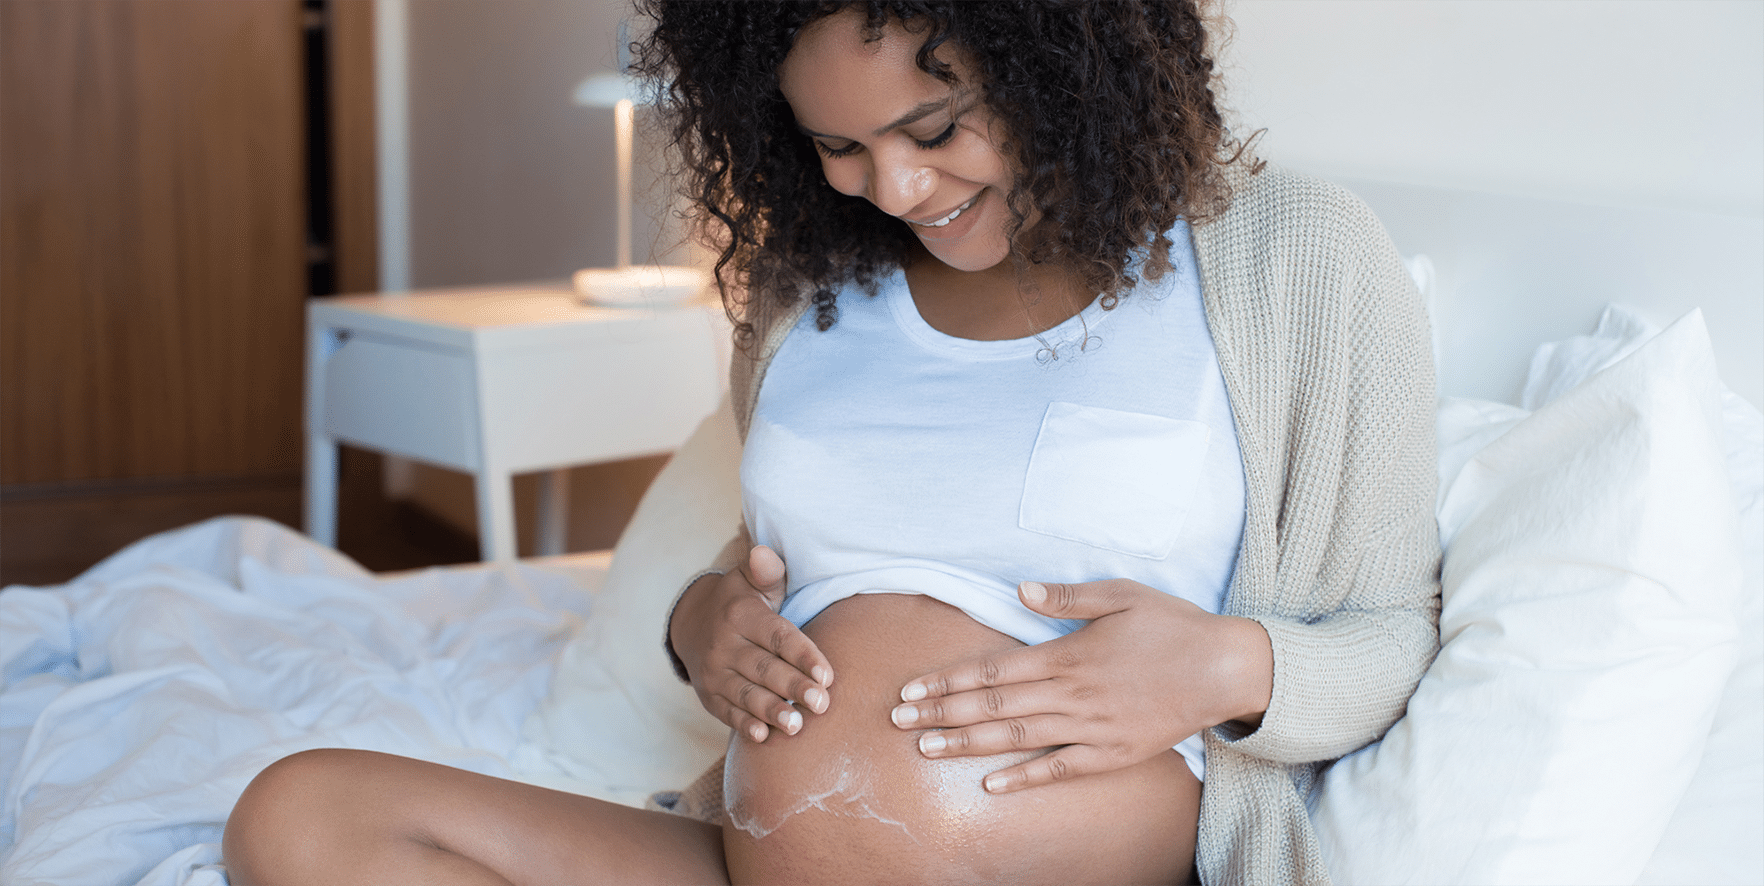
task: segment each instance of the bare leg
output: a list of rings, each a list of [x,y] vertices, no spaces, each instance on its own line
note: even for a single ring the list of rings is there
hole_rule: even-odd
[[[234,886],[275,886],[279,884],[422,883],[427,884],[728,883],[719,828],[686,818],[627,807],[413,759],[365,751],[319,750],[292,755],[263,770],[242,795],[227,824],[222,848]]]

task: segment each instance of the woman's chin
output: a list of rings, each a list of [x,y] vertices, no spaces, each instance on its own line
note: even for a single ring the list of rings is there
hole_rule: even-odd
[[[1009,258],[1009,248],[1001,237],[995,237],[996,243],[970,244],[963,242],[932,241],[921,237],[921,243],[932,258],[954,270],[967,273],[976,273],[990,270],[1004,263]]]

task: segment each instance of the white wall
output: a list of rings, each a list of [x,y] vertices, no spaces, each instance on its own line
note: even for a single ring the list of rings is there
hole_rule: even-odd
[[[617,21],[629,11],[620,0],[402,0],[406,20],[409,242],[409,285],[416,288],[563,278],[579,268],[614,263],[614,136],[612,110],[577,106],[571,101],[575,85],[590,74],[615,70]],[[665,254],[675,241],[655,221],[664,215],[654,177],[638,170],[639,208],[633,219],[633,258],[644,262],[658,245]],[[655,153],[639,141],[638,162]]]
[[[1230,103],[1247,129],[1267,126],[1264,155],[1294,167],[1331,177],[1373,178],[1595,202],[1705,210],[1764,217],[1764,1],[1744,0],[1225,0],[1237,32],[1223,55]]]
[[[1401,251],[1428,253],[1440,270],[1441,392],[1515,402],[1534,344],[1588,332],[1607,301],[1629,304],[1661,324],[1696,306],[1705,310],[1724,380],[1755,404],[1764,404],[1764,56],[1764,0],[1225,0],[1236,32],[1221,54],[1230,105],[1243,131],[1267,127],[1258,152],[1265,158],[1350,185],[1377,211]]]

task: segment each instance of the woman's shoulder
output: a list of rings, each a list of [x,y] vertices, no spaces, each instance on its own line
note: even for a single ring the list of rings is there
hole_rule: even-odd
[[[1381,222],[1366,203],[1342,185],[1268,163],[1256,169],[1233,169],[1230,203],[1224,211],[1195,227],[1193,235],[1197,259],[1208,282],[1216,286],[1262,280],[1268,268],[1305,267],[1317,272],[1327,268],[1343,271],[1362,270],[1396,261],[1396,251]]]
[[[1228,236],[1250,232],[1278,233],[1283,240],[1346,239],[1363,238],[1374,231],[1382,238],[1382,227],[1364,201],[1342,185],[1272,163],[1248,164],[1238,163],[1229,170],[1230,202],[1225,210],[1201,226],[1213,236]]]
[[[732,357],[730,373],[731,396],[737,420],[738,435],[744,442],[762,378],[772,359],[790,332],[810,309],[812,300],[806,292],[792,302],[768,301],[750,298],[741,305],[736,316],[749,325],[750,333],[737,339]]]

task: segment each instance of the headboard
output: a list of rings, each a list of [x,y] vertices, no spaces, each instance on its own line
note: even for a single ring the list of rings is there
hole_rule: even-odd
[[[1756,406],[1764,406],[1764,218],[1681,210],[1593,205],[1371,180],[1336,177],[1374,208],[1403,255],[1426,254],[1437,273],[1432,299],[1440,366],[1440,394],[1517,403],[1531,352],[1540,343],[1590,332],[1607,302],[1627,303],[1661,326],[1694,308],[1703,308],[1725,384]]]

